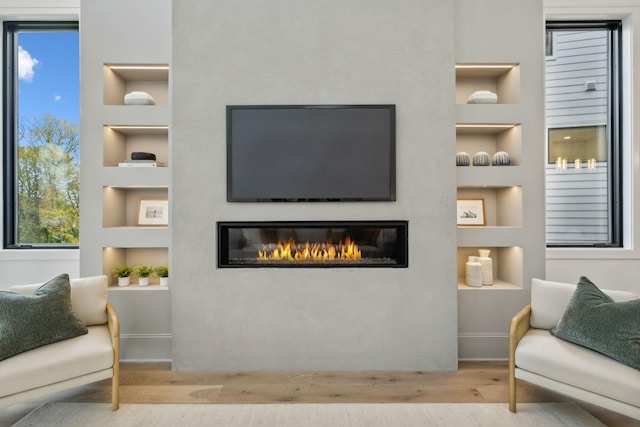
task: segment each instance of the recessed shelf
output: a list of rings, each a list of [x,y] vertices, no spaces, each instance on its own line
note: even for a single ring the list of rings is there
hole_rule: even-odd
[[[131,160],[131,152],[146,152],[156,154],[156,160],[164,165],[168,165],[168,138],[169,130],[168,126],[153,125],[149,126],[119,125],[105,125],[103,128],[103,166],[108,167],[118,167],[120,163]]]
[[[142,264],[154,267],[168,263],[168,247],[162,247],[129,248],[115,247],[104,247],[102,252],[103,266],[103,273],[109,277],[111,286],[117,286],[117,278],[113,277],[113,272],[116,267],[126,264],[135,267]],[[152,278],[151,284],[157,284],[160,280],[157,278]],[[136,289],[139,286],[135,285]]]
[[[498,63],[488,64],[456,64],[456,104],[466,104],[469,97],[472,93],[482,90],[487,90],[497,94],[497,104],[515,104],[519,102],[520,92],[520,72],[519,65],[515,63]],[[479,107],[487,104],[473,104]]]
[[[168,198],[168,188],[122,188],[107,186],[103,187],[102,202],[102,210],[103,228],[124,227],[135,227],[138,213],[138,206],[140,199],[144,198],[149,199],[154,198]]]
[[[485,212],[485,226],[493,226],[522,227],[522,187],[518,186],[499,186],[495,187],[483,186],[477,186],[473,187],[457,187],[457,199],[483,199]]]
[[[167,64],[104,64],[103,69],[103,101],[104,105],[125,105],[124,100],[124,96],[128,93],[135,91],[141,91],[146,92],[153,97],[156,105],[169,105],[169,68]],[[143,106],[149,108],[154,106]]]
[[[522,279],[523,271],[523,252],[522,247],[517,246],[503,247],[480,246],[476,247],[458,247],[457,273],[458,277],[458,289],[522,289],[523,285]],[[492,261],[494,285],[475,288],[465,285],[466,266],[469,256],[479,256],[478,249],[489,249]]]

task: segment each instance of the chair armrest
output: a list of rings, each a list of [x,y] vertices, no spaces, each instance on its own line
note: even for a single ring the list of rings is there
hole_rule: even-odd
[[[527,332],[531,328],[530,324],[531,312],[531,305],[527,305],[511,319],[510,323],[509,334],[509,352],[510,354],[514,352],[517,345],[521,339]]]
[[[509,362],[508,366],[509,382],[509,408],[511,412],[516,412],[516,395],[515,372],[515,351],[519,342],[526,333],[530,329],[531,305],[527,305],[511,319],[509,330]]]

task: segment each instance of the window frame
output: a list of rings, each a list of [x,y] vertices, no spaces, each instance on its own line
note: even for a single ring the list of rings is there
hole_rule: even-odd
[[[15,107],[18,103],[18,93],[17,34],[23,30],[48,32],[59,31],[79,31],[79,20],[51,20],[31,21],[3,21],[3,71],[2,88],[3,92],[2,115],[2,129],[3,144],[2,151],[3,181],[2,185],[3,197],[3,249],[79,249],[79,244],[23,244],[17,243],[18,234],[17,230],[18,224],[17,220],[18,212],[17,193],[18,181],[18,144],[17,137],[19,126],[19,118],[18,111]]]
[[[555,20],[548,17],[545,22],[545,31],[556,30],[593,30],[600,29],[607,30],[613,35],[610,39],[609,46],[611,61],[609,65],[610,87],[608,101],[607,124],[610,128],[611,141],[609,148],[609,184],[611,191],[609,212],[610,226],[608,243],[584,243],[558,244],[545,242],[547,248],[553,249],[574,248],[593,248],[602,249],[613,248],[618,249],[624,247],[624,229],[623,188],[624,174],[622,156],[624,150],[623,141],[624,125],[623,116],[624,94],[622,89],[624,60],[623,55],[623,21],[619,19],[614,20],[604,19],[582,20]],[[546,125],[544,130],[547,134],[550,128]]]

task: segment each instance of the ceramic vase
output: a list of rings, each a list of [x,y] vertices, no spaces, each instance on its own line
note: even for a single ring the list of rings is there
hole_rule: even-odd
[[[129,285],[130,283],[130,277],[118,277],[118,286],[120,287],[124,287]]]
[[[149,277],[139,277],[138,283],[141,287],[150,285],[149,284]]]
[[[482,287],[482,265],[479,261],[479,257],[470,256],[466,264],[466,285],[472,287]]]
[[[482,151],[476,153],[473,158],[473,166],[489,166],[491,162],[491,158],[487,152]]]
[[[510,158],[509,154],[503,151],[498,151],[493,155],[492,162],[493,166],[509,166],[510,164]]]
[[[169,284],[169,277],[160,277],[160,285],[163,286],[168,286]]]
[[[492,260],[489,255],[490,255],[490,250],[486,249],[479,249],[480,256],[478,259],[482,267],[482,286],[488,286],[493,285],[493,271]]]
[[[468,153],[464,152],[458,152],[456,155],[456,166],[469,166],[470,164],[470,157]]]

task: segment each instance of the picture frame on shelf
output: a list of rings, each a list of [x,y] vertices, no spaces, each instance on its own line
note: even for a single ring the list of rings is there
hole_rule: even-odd
[[[457,199],[457,226],[482,226],[486,225],[484,199]]]
[[[140,198],[138,201],[138,207],[136,225],[139,226],[168,226],[169,213],[168,198]]]

